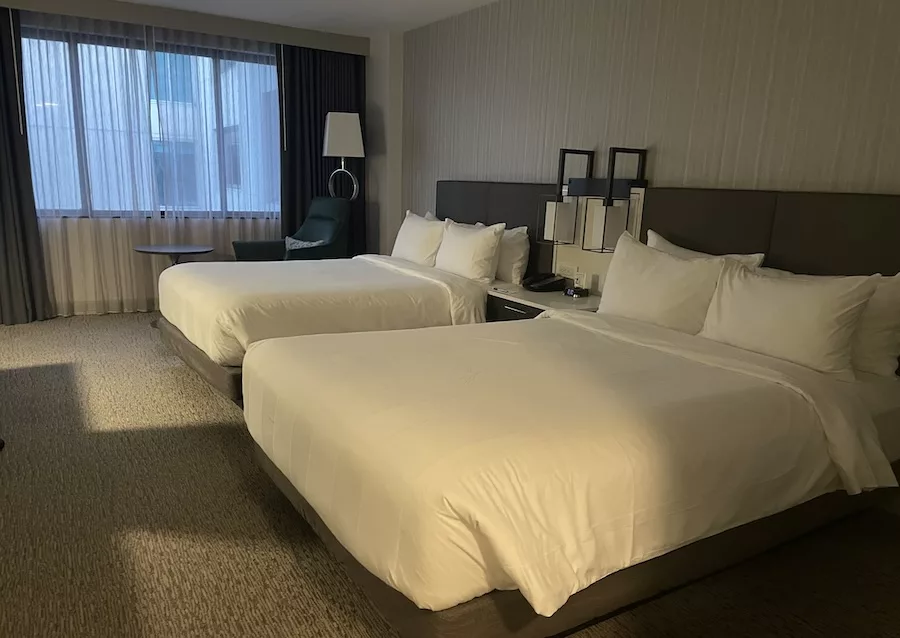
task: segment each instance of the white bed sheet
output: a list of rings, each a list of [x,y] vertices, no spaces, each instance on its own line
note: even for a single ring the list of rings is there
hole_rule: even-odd
[[[163,316],[219,365],[240,366],[248,345],[263,339],[311,334],[390,330],[484,322],[486,286],[446,272],[390,257],[367,255],[352,259],[338,260],[259,262],[200,262],[174,266],[164,271],[159,279],[160,310]]]
[[[886,456],[892,462],[900,460],[900,379],[889,379],[875,375],[857,372],[857,381],[853,386],[859,397],[870,412],[879,435],[879,439]]]
[[[320,336],[259,342],[250,347],[244,365],[245,417],[253,438],[324,520],[336,537],[367,569],[425,609],[444,610],[495,589],[519,589],[539,614],[551,615],[572,595],[608,574],[702,538],[785,509],[842,486],[850,492],[897,484],[865,408],[850,395],[836,394],[824,374],[697,337],[620,318],[576,312],[552,312],[537,320],[386,333]]]

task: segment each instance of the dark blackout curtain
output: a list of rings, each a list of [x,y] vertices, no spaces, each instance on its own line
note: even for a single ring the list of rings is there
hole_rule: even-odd
[[[310,202],[314,197],[328,196],[327,181],[332,171],[340,166],[339,158],[322,158],[326,114],[330,111],[359,113],[365,141],[365,57],[356,55],[282,45],[278,55],[279,77],[282,100],[282,190],[281,211],[283,235],[290,235],[296,232],[305,219]],[[365,252],[365,163],[363,159],[347,159],[347,167],[360,181],[360,196],[354,202],[349,231],[349,247],[352,255]],[[345,176],[336,179],[336,195],[348,198],[353,190]]]
[[[51,314],[34,197],[24,119],[24,106],[22,101],[21,44],[18,11],[6,9],[0,11],[0,324],[18,324],[48,318]]]

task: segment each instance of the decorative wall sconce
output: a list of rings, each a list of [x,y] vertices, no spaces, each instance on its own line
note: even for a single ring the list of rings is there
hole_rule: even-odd
[[[577,202],[567,201],[566,165],[569,156],[581,156],[586,157],[585,178],[590,178],[593,174],[595,162],[595,151],[583,149],[563,149],[559,152],[557,188],[554,199],[545,203],[543,214],[543,231],[539,235],[543,241],[559,245],[572,245],[576,244]]]
[[[595,151],[591,150],[575,149],[560,149],[558,167],[557,192],[557,202],[562,202],[565,196],[566,164],[569,156],[584,156],[587,158],[585,174],[585,178],[591,178],[594,172],[595,156]]]
[[[570,180],[567,192],[569,196],[576,199],[576,208],[584,200],[584,221],[582,225],[582,250],[604,253],[613,252],[620,236],[628,229],[631,222],[631,189],[647,187],[646,164],[647,150],[621,147],[610,147],[607,177],[602,179],[587,178]],[[618,155],[637,155],[638,161],[636,178],[631,179],[615,178]]]

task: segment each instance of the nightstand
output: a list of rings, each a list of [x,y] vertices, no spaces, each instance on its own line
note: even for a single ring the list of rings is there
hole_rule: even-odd
[[[511,284],[499,284],[488,288],[486,316],[487,322],[533,319],[547,310],[581,310],[591,312],[595,312],[599,306],[599,295],[576,299],[567,296],[560,292],[535,293]]]

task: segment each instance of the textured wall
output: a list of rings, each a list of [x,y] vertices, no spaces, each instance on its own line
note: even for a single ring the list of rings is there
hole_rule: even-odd
[[[900,192],[900,36],[900,3],[895,0],[506,0],[405,34],[403,205],[423,209],[433,205],[436,179],[554,180],[558,149],[567,146],[604,149],[613,144],[651,147],[650,176],[653,184],[664,185]]]
[[[402,165],[403,51],[403,34],[381,33],[370,36],[370,51],[367,61],[366,152],[367,246],[371,252],[389,253],[402,220]]]

